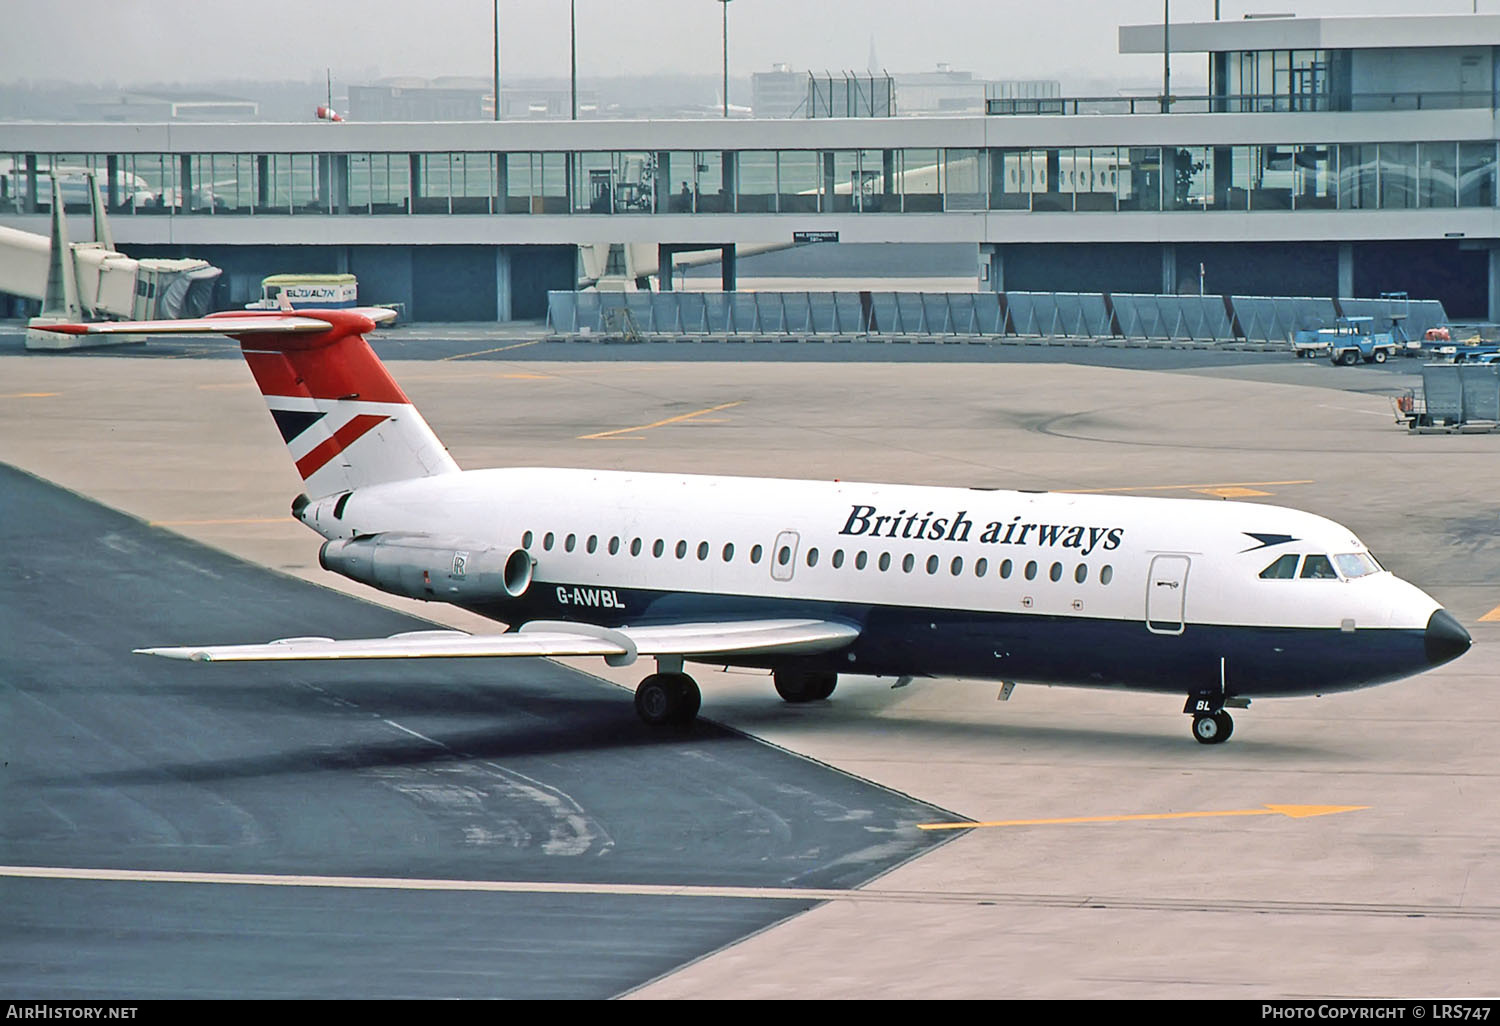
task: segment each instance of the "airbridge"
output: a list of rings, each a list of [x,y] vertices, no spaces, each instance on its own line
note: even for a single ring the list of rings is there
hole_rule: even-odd
[[[1037,292],[895,292],[873,291],[819,292],[802,291],[619,293],[551,291],[548,295],[548,326],[559,336],[630,339],[691,337],[817,339],[864,338],[898,340],[917,338],[1106,339],[1203,343],[1286,343],[1294,332],[1331,323],[1338,317],[1371,316],[1383,327],[1399,320],[1410,335],[1419,338],[1429,328],[1449,323],[1442,303],[1438,300]]]

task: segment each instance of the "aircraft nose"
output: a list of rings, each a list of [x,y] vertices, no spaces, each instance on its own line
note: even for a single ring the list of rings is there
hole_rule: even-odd
[[[1425,631],[1425,654],[1431,665],[1437,665],[1450,661],[1466,652],[1472,644],[1471,636],[1451,614],[1441,608],[1432,613]]]

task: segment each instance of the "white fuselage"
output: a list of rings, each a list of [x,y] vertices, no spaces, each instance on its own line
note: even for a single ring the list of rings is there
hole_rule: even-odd
[[[520,467],[461,472],[359,488],[338,507],[341,494],[308,505],[301,518],[326,538],[411,532],[500,549],[523,549],[535,559],[534,579],[522,597],[477,608],[502,620],[565,619],[611,626],[645,623],[702,608],[719,618],[783,611],[858,621],[867,634],[929,622],[930,638],[917,631],[903,641],[911,666],[875,641],[845,669],[899,672],[929,664],[933,673],[1150,687],[1158,674],[1187,672],[1194,680],[1161,685],[1179,692],[1238,678],[1243,694],[1307,690],[1320,679],[1332,690],[1414,673],[1426,666],[1387,665],[1395,638],[1416,642],[1440,604],[1372,562],[1353,532],[1320,516],[1285,508],[1235,502]],[[1311,576],[1312,558],[1341,556],[1377,567],[1358,576]],[[1307,576],[1262,578],[1269,565],[1288,554],[1306,558]],[[1312,664],[1330,658],[1344,665],[1343,672],[1325,673]],[[1071,662],[1065,657],[1073,645],[1094,649]],[[1261,668],[1285,663],[1288,669],[1271,680]],[[1138,672],[1115,665],[1116,657],[1141,662]],[[1291,639],[1320,641],[1295,652]]]

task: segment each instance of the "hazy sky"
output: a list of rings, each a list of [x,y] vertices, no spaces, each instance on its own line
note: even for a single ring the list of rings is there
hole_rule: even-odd
[[[85,0],[0,0],[0,81],[45,80],[86,83],[183,82],[241,79],[321,80],[328,66],[338,82],[367,81],[378,76],[491,75],[493,0]],[[889,71],[930,71],[940,61],[991,78],[1150,78],[1160,59],[1117,54],[1117,25],[1160,21],[1160,0],[735,0],[729,6],[730,75],[740,78],[780,60],[799,70],[865,69],[873,36],[880,64]],[[665,73],[718,74],[721,64],[721,6],[717,0],[576,0],[580,77]],[[500,0],[503,78],[568,76],[568,0]],[[1301,15],[1468,13],[1473,0],[1261,0],[1247,4],[1223,0],[1222,17],[1237,19],[1247,11],[1292,11]],[[1173,0],[1173,21],[1212,20],[1214,0]],[[1500,0],[1478,0],[1480,12],[1500,12]]]

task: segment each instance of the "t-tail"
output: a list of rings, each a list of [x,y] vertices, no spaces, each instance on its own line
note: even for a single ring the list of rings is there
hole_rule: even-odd
[[[310,496],[315,499],[373,484],[452,473],[459,469],[434,433],[384,367],[363,336],[396,315],[380,307],[343,310],[261,311],[226,312],[199,319],[138,322],[102,322],[52,325],[49,329],[73,334],[162,333],[223,334],[236,338]]]

